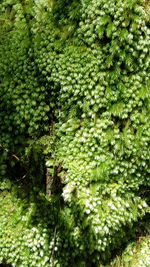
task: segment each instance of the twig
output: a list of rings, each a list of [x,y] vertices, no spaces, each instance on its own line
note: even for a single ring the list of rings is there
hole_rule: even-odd
[[[27,174],[24,175],[20,178],[16,180],[17,182],[26,178]]]
[[[11,154],[12,158],[13,157],[18,161],[20,161],[20,159],[12,152],[8,149],[2,146],[2,144],[0,144],[0,147],[5,151],[10,154]]]

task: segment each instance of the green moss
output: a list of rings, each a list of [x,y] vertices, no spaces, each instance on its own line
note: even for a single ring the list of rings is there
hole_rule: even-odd
[[[130,235],[135,236],[138,229],[137,224],[149,211],[147,193],[149,189],[149,131],[150,127],[149,106],[149,29],[148,6],[147,1],[135,0],[131,1],[111,0],[55,1],[30,1],[8,0],[0,3],[0,33],[2,37],[0,41],[0,54],[1,60],[0,67],[0,129],[0,168],[2,208],[6,213],[2,217],[0,226],[2,230],[1,253],[1,259],[18,266],[87,266],[90,258],[90,264],[97,266],[101,263],[107,263],[116,249],[129,240]],[[54,190],[52,197],[44,196],[45,185],[43,181],[47,175],[59,178],[60,191]],[[18,187],[4,180],[6,176],[16,180]]]

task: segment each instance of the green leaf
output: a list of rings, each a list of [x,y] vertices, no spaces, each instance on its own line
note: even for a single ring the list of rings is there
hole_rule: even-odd
[[[107,37],[111,37],[114,29],[114,25],[112,21],[108,24],[108,25],[106,29],[106,33]]]
[[[109,22],[111,22],[111,20],[110,16],[106,15],[104,16],[100,19],[100,23],[101,25],[105,25]]]
[[[102,25],[101,27],[100,25],[97,31],[99,38],[102,39],[104,34],[105,28],[106,27]]]

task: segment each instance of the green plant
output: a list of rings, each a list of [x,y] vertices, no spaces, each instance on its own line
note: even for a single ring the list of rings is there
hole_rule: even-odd
[[[108,0],[56,1],[31,1],[7,0],[0,3],[0,33],[2,37],[0,44],[1,69],[0,92],[1,97],[0,108],[0,128],[1,175],[2,181],[12,171],[9,154],[4,152],[10,151],[22,160],[26,167],[27,175],[31,180],[29,196],[30,203],[23,205],[18,194],[21,179],[18,188],[14,185],[12,193],[2,192],[2,205],[12,205],[12,198],[18,199],[15,210],[12,215],[7,213],[2,217],[0,225],[2,232],[1,238],[2,254],[1,259],[11,263],[15,266],[43,266],[87,266],[89,259],[91,264],[97,266],[101,263],[107,263],[116,249],[129,239],[131,235],[135,236],[138,230],[137,223],[149,212],[148,201],[146,190],[149,190],[149,143],[150,139],[149,98],[150,71],[149,50],[149,18],[148,14],[149,6],[146,1],[136,0]],[[45,198],[42,181],[45,173],[54,179],[59,177],[60,190]],[[13,246],[13,238],[20,241],[17,248]],[[31,236],[31,240],[24,241],[22,234]],[[14,225],[21,229],[13,235]],[[13,169],[17,170],[15,163],[11,158]],[[45,239],[40,238],[46,230]],[[8,240],[7,231],[12,237]],[[39,237],[42,241],[42,246],[38,241]],[[20,253],[16,254],[20,245]],[[43,209],[42,217],[39,213]],[[4,193],[8,196],[3,198]]]

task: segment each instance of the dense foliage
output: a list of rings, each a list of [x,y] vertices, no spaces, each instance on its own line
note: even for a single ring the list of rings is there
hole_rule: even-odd
[[[0,223],[1,262],[11,263],[15,266],[60,266],[97,266],[101,263],[107,263],[114,250],[126,242],[139,231],[138,223],[149,211],[147,194],[150,184],[149,146],[150,140],[150,100],[149,96],[150,74],[150,62],[149,47],[150,43],[149,12],[149,1],[133,0],[111,0],[51,1],[5,0],[0,5],[0,61],[0,150],[1,206],[3,213]],[[50,185],[51,194],[44,195],[44,184],[47,176],[51,180]],[[12,181],[10,188],[5,178],[9,176]],[[145,266],[150,264],[146,261]]]
[[[80,206],[75,203],[69,206],[63,206],[59,198],[53,198],[46,200],[44,194],[40,194],[39,196],[31,195],[29,201],[27,192],[24,191],[23,188],[13,184],[9,180],[5,180],[0,185],[0,261],[7,264],[11,263],[14,266],[70,266],[91,266],[93,261],[95,267],[101,262],[107,262],[110,256],[110,247],[111,250],[123,242],[129,241],[127,234],[134,238],[134,231],[139,229],[136,224],[134,226],[132,222],[137,220],[137,217],[142,217],[146,211],[146,205],[137,198],[133,200],[132,196],[127,201],[120,197],[120,202],[123,208],[118,212],[119,205],[118,200],[114,201],[98,201],[99,209],[94,206],[91,216],[88,211],[92,205],[87,209],[87,199],[82,198],[82,202]],[[149,266],[150,259],[149,254],[149,236],[140,245],[132,243],[129,245],[122,256],[111,263],[112,267],[120,261],[120,265],[124,261],[132,264],[127,266],[134,266],[135,261],[138,267],[142,262],[144,266]],[[101,215],[101,226],[97,225]],[[89,260],[89,255],[92,255],[92,259]],[[134,211],[132,215],[130,208]],[[143,251],[140,253],[140,247]],[[110,246],[107,244],[111,242]]]
[[[150,243],[150,238],[148,237],[141,237],[136,243],[134,242],[130,243],[121,256],[122,257],[117,257],[111,264],[111,266],[135,266],[139,267],[144,266],[148,266],[150,261],[150,249],[149,251]]]

